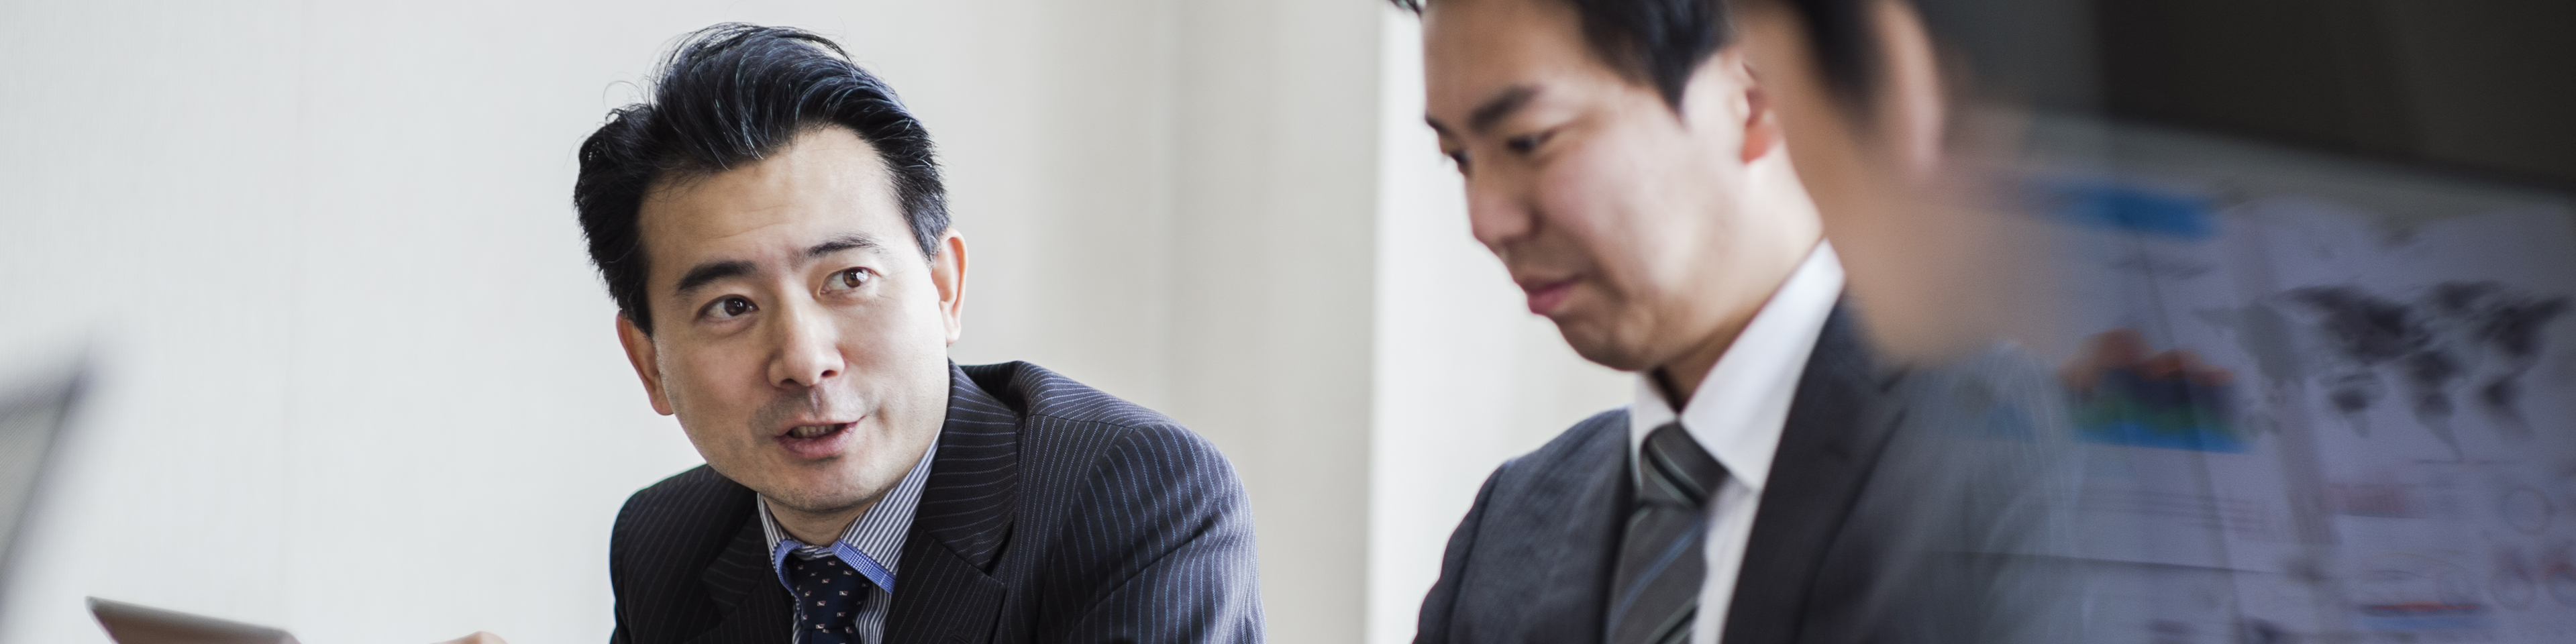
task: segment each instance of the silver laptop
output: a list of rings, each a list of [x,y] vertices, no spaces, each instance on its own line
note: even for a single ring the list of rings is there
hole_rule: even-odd
[[[91,597],[88,601],[90,609],[113,640],[121,644],[298,644],[296,639],[283,630]]]
[[[86,386],[86,369],[75,365],[54,376],[35,379],[34,384],[0,391],[0,589],[6,588],[23,553],[19,547],[27,530],[28,520],[60,450],[65,429]],[[90,597],[89,608],[114,640],[122,644],[295,644],[294,638],[282,630],[233,622]]]

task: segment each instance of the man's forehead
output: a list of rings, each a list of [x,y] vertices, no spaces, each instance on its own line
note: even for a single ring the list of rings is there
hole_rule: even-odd
[[[1573,11],[1559,0],[1480,0],[1469,2],[1434,3],[1425,13],[1425,80],[1431,114],[1450,128],[1467,128],[1479,109],[1497,102],[1528,103],[1545,95],[1552,86],[1601,80],[1593,77],[1616,79],[1617,72],[1598,61],[1583,43]]]
[[[691,256],[712,253],[794,256],[816,243],[853,234],[886,239],[906,226],[891,185],[875,150],[840,128],[825,128],[800,136],[796,142],[756,163],[713,174],[672,181],[651,191],[637,214],[647,249],[655,254],[684,261]]]

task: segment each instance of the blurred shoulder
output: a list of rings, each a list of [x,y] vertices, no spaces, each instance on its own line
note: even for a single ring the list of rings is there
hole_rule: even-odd
[[[1998,343],[1978,352],[1940,363],[1907,369],[1890,393],[1916,422],[1911,425],[1937,428],[1953,437],[2045,442],[2063,437],[2069,394],[2059,375],[2044,358],[2015,344]]]

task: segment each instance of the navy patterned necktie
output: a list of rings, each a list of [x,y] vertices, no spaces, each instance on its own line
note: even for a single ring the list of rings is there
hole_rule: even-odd
[[[858,644],[855,624],[859,605],[869,582],[836,556],[808,558],[791,554],[786,559],[785,568],[797,599],[796,640],[799,644]]]
[[[1640,484],[1619,552],[1606,627],[1607,644],[1673,644],[1688,641],[1699,605],[1699,595],[1705,576],[1704,548],[1710,497],[1727,475],[1726,469],[1690,437],[1677,421],[1660,426],[1646,437],[1638,458]]]

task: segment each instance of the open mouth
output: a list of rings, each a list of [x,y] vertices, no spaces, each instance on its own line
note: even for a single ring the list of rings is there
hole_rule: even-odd
[[[786,435],[791,438],[802,439],[818,438],[833,433],[845,430],[849,424],[808,425],[791,428]]]
[[[833,457],[842,453],[849,443],[855,423],[834,423],[794,426],[776,437],[778,444],[795,457],[802,459],[821,459]]]

